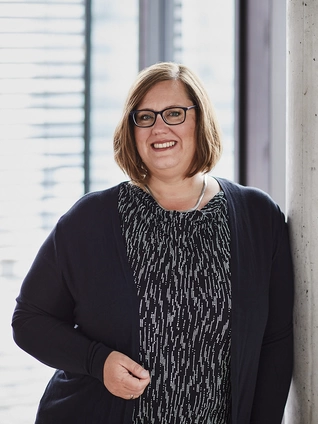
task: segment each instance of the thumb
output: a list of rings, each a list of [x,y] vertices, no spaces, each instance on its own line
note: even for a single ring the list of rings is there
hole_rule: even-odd
[[[133,361],[132,360],[129,370],[134,377],[141,379],[147,379],[150,377],[149,372],[150,371],[145,370],[141,365]]]

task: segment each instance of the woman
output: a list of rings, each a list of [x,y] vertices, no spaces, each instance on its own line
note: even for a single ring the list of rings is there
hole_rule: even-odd
[[[283,214],[269,196],[259,190],[240,186],[223,179],[208,176],[221,154],[220,134],[209,99],[199,80],[187,67],[171,63],[158,63],[140,73],[128,96],[123,115],[114,135],[115,159],[131,180],[110,189],[84,196],[60,220],[41,248],[22,286],[13,318],[14,337],[17,344],[41,361],[57,369],[40,403],[36,423],[84,423],[123,424],[139,423],[280,424],[291,380],[292,364],[292,330],[293,276],[287,230]]]

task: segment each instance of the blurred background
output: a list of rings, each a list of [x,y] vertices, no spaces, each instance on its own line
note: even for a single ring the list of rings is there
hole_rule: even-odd
[[[284,210],[285,199],[285,2],[266,0],[121,0],[117,2],[105,0],[48,0],[44,1],[0,0],[0,332],[0,424],[28,424],[33,422],[38,402],[53,370],[41,364],[13,344],[10,325],[12,313],[21,283],[39,247],[58,219],[80,196],[89,191],[104,189],[126,179],[113,160],[112,138],[129,88],[140,69],[158,61],[169,60],[183,63],[191,67],[203,81],[217,112],[223,134],[224,154],[213,173],[245,184],[255,185],[269,192]]]

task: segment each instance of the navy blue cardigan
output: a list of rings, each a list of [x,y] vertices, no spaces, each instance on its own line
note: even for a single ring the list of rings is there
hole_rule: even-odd
[[[62,217],[39,251],[22,285],[13,318],[14,339],[19,346],[42,362],[57,369],[40,402],[36,424],[132,424],[133,402],[110,395],[103,383],[103,364],[111,350],[119,350],[138,362],[139,342],[139,323],[137,295],[121,232],[117,204],[119,185],[107,190],[85,195]],[[269,196],[259,190],[240,186],[223,179],[218,179],[228,201],[231,237],[232,315],[232,358],[231,373],[232,395],[232,424],[280,424],[291,380],[293,349],[292,331],[293,275],[287,228],[284,216]]]

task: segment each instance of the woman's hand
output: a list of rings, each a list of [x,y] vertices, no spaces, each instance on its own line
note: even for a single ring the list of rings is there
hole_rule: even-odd
[[[117,351],[112,351],[105,361],[103,374],[105,387],[114,395],[127,400],[133,399],[139,397],[144,391],[150,381],[150,377],[149,372],[142,367],[142,366],[131,359],[127,356]]]

